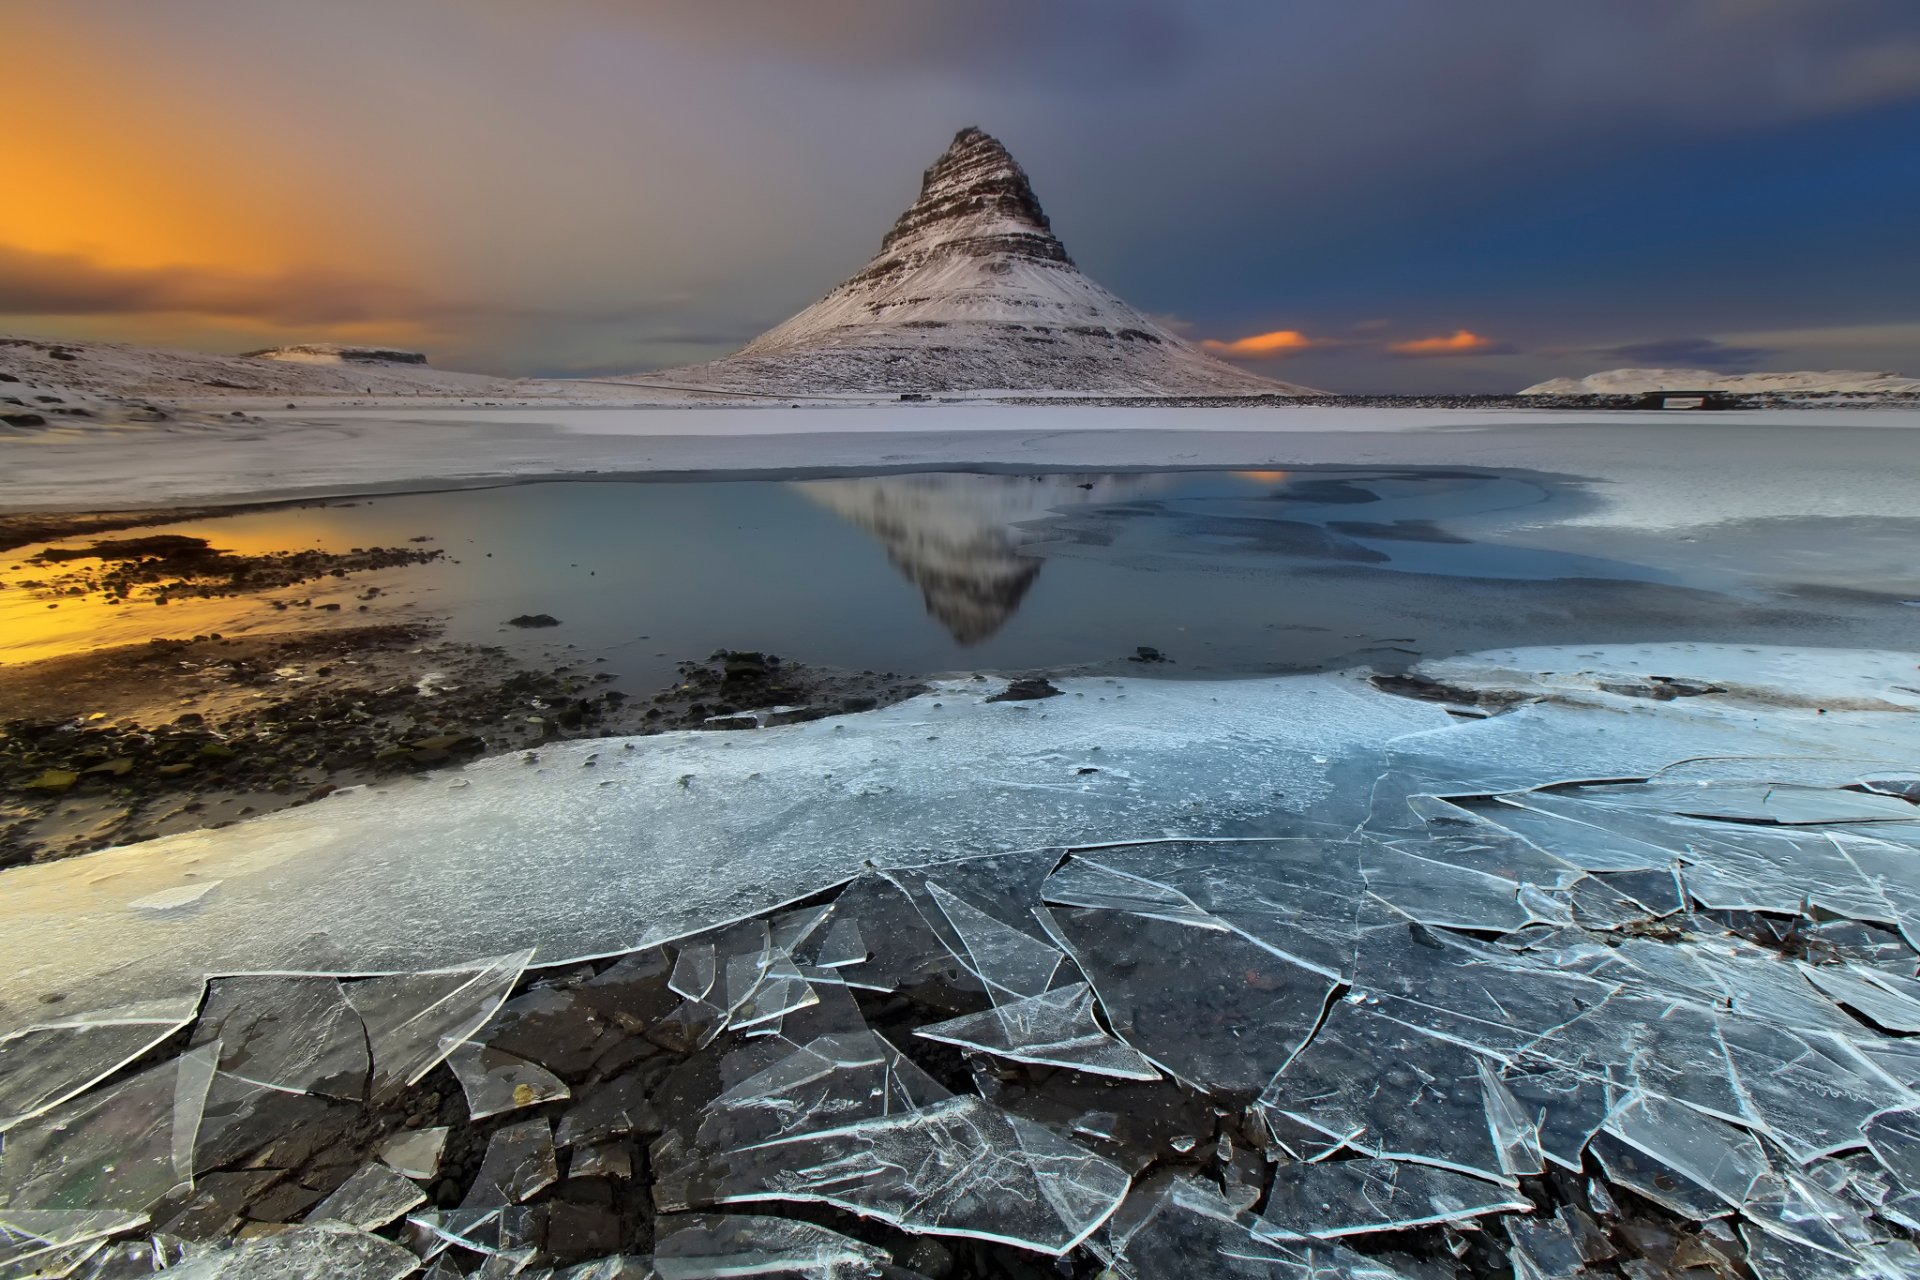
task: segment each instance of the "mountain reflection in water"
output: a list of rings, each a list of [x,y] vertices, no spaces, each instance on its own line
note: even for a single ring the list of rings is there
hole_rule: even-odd
[[[1159,475],[1074,474],[1038,476],[944,473],[793,482],[792,487],[876,538],[893,564],[922,591],[927,611],[963,646],[977,645],[995,635],[1015,613],[1039,573],[1044,560],[1021,549],[1046,535],[1021,527],[1062,509],[1124,499],[1166,486],[1170,477]]]

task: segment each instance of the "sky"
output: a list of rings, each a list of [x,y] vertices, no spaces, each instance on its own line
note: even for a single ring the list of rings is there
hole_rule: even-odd
[[[718,357],[817,299],[867,260],[956,130],[977,124],[1007,143],[1079,266],[1123,298],[1224,357],[1287,380],[1344,392],[1510,391],[1542,379],[1629,365],[1754,369],[1849,368],[1920,373],[1920,11],[1916,0],[1049,0],[406,0],[0,0],[6,124],[0,132],[0,333],[236,351],[291,341],[377,342],[427,350],[437,366],[516,374],[625,373]]]

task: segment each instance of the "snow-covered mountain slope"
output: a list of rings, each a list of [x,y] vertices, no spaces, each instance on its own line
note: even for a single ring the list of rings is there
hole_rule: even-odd
[[[1785,395],[1831,393],[1909,395],[1920,394],[1920,380],[1889,373],[1840,370],[1734,374],[1695,369],[1616,369],[1578,378],[1553,379],[1525,388],[1520,395],[1626,395],[1665,391],[1722,391],[1755,395],[1764,394]]]
[[[423,363],[342,358],[229,356],[110,343],[64,342],[0,336],[0,395],[12,383],[103,396],[194,399],[227,396],[491,395],[514,394],[512,382],[485,375],[435,370]]]
[[[925,173],[919,197],[894,225],[871,262],[824,298],[721,360],[644,375],[646,381],[778,394],[1016,390],[1162,394],[1317,394],[1306,388],[1277,382],[1215,359],[1165,329],[1081,273],[1054,234],[1022,170],[997,140],[971,127],[958,134],[945,154]]]

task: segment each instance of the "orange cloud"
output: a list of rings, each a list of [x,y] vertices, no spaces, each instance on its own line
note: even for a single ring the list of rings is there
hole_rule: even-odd
[[[1205,349],[1220,355],[1245,359],[1271,359],[1281,357],[1314,347],[1317,343],[1300,332],[1291,330],[1278,330],[1229,341],[1206,339],[1201,344]]]
[[[1397,355],[1421,357],[1450,356],[1490,353],[1497,351],[1501,346],[1494,339],[1473,333],[1465,329],[1458,329],[1451,336],[1422,338],[1388,344],[1386,350]]]

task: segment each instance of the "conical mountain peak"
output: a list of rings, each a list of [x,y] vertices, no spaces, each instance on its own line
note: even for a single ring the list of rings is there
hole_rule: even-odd
[[[1057,240],[1024,171],[999,141],[976,127],[960,130],[944,154],[924,172],[919,198],[899,218],[882,242],[881,255],[863,274],[892,268],[891,259],[952,244],[978,256],[997,252],[1072,265],[1063,246]]]
[[[724,359],[648,376],[699,388],[783,395],[1001,390],[1150,395],[1317,394],[1226,364],[1193,347],[1080,272],[1056,236],[1022,168],[999,141],[979,128],[962,129],[922,178],[919,195],[888,231],[872,261],[826,296]]]

